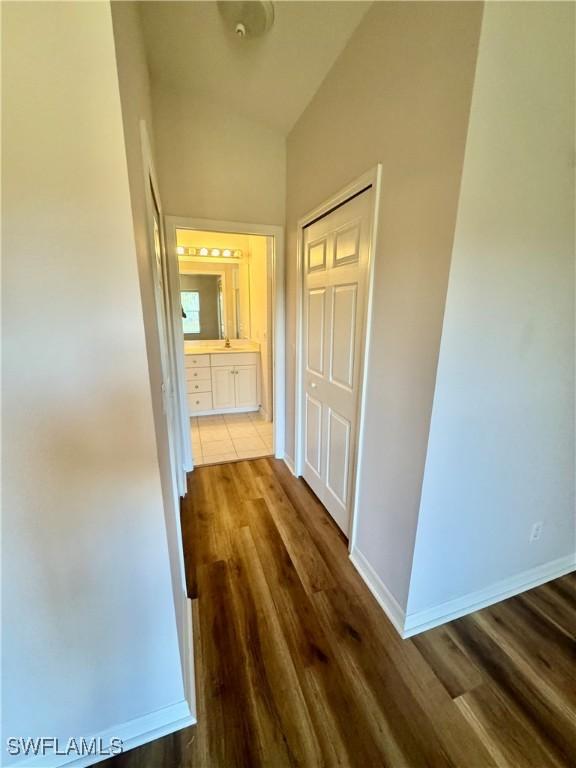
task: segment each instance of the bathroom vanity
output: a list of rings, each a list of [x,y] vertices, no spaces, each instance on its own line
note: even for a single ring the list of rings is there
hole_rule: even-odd
[[[216,346],[185,344],[185,372],[189,412],[191,416],[257,411],[260,405],[260,350],[257,344],[225,348],[223,344]]]

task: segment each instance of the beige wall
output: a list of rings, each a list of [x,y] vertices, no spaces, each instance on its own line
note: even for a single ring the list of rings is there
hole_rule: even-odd
[[[168,214],[239,222],[281,224],[284,220],[285,204],[285,138],[280,132],[199,99],[192,94],[185,97],[165,85],[153,89],[153,102],[159,178],[165,210]]]
[[[268,238],[263,236],[250,236],[250,317],[251,339],[260,345],[261,369],[260,381],[261,401],[262,410],[265,416],[270,417],[272,412],[271,391],[271,363],[269,325],[269,299]]]
[[[287,140],[287,453],[293,455],[294,415],[295,294],[296,220],[338,189],[379,162],[383,164],[379,241],[375,256],[374,315],[367,395],[368,419],[365,432],[364,473],[359,480],[361,486],[357,545],[399,603],[406,604],[433,394],[464,149],[482,11],[481,3],[400,3],[376,3],[364,19]]]
[[[149,252],[148,231],[140,121],[145,121],[152,152],[154,147],[153,140],[149,82],[137,2],[113,2],[111,6],[128,170],[133,224],[148,362],[150,391],[152,398],[158,461],[160,470],[172,574],[172,580],[181,649],[184,653],[183,645],[185,613],[185,597],[184,579],[180,566],[180,533],[176,522],[179,515],[174,495],[167,420],[163,406],[161,354],[156,311],[153,270],[153,255]]]
[[[10,736],[88,737],[182,701],[183,689],[152,408],[126,164],[110,7],[107,3],[24,3],[2,3],[2,115],[3,423],[2,554],[4,602],[2,686],[4,738]]]
[[[484,14],[451,268],[408,608],[414,614],[512,579],[529,581],[531,570],[551,564],[548,579],[574,562],[575,541],[574,456],[574,297],[575,17],[574,3],[488,3]],[[540,521],[545,523],[538,541],[530,542],[531,526]]]

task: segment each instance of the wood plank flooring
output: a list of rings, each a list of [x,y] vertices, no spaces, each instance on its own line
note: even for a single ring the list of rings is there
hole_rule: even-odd
[[[316,766],[435,768],[542,768],[576,765],[576,574],[568,576],[409,640],[400,639],[348,560],[346,542],[310,490],[274,458],[198,468],[189,478],[189,493],[181,511],[189,595],[193,598],[198,708],[198,725],[107,761],[114,768],[210,768]]]

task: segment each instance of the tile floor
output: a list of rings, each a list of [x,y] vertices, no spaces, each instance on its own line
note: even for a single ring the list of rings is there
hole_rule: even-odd
[[[262,417],[259,412],[194,417],[190,419],[193,458],[195,466],[244,459],[255,458],[273,454],[273,424]]]

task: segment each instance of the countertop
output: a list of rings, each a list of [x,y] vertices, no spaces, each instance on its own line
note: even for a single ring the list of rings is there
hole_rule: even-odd
[[[206,354],[240,353],[260,352],[260,344],[253,342],[240,343],[231,341],[231,345],[228,349],[224,347],[224,341],[215,345],[203,344],[199,344],[195,342],[184,342],[184,351],[185,355],[197,354],[195,355]]]

